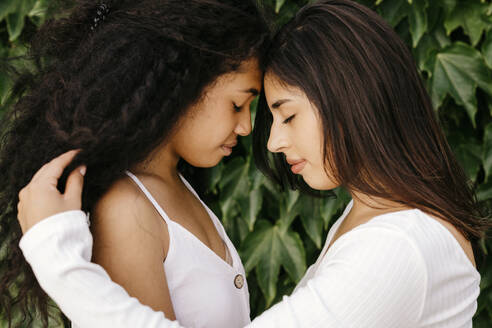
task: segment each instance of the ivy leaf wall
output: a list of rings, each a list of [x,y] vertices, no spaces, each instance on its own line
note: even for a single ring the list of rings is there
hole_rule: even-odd
[[[358,0],[363,4],[375,10],[394,27],[412,52],[450,145],[476,187],[479,199],[489,208],[492,204],[492,7],[490,0]],[[256,170],[252,157],[251,136],[240,138],[240,144],[232,155],[213,169],[196,171],[205,181],[202,193],[211,207],[222,220],[228,233],[240,252],[247,273],[251,297],[252,317],[256,316],[291,292],[309,265],[315,261],[323,245],[328,230],[350,199],[344,190],[335,190],[337,198],[316,199],[294,192],[282,192]],[[44,21],[50,0],[0,0],[0,59],[15,58],[25,53],[24,38]],[[492,262],[487,258],[481,269],[481,291],[478,309],[474,319],[474,327],[490,327],[492,323]],[[265,0],[265,9],[279,27],[309,0]],[[8,72],[0,65],[0,113],[6,107],[11,82]],[[492,248],[491,240],[483,240],[482,247],[486,253]],[[18,68],[29,64],[17,61]],[[62,325],[54,322],[53,326]]]

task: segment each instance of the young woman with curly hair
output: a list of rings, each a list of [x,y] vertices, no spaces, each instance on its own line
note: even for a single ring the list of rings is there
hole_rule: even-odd
[[[111,278],[147,306],[187,325],[222,327],[241,326],[250,322],[249,298],[244,269],[237,253],[217,218],[200,199],[178,170],[180,159],[195,167],[211,167],[230,154],[239,137],[251,133],[250,104],[261,88],[262,74],[260,65],[270,35],[267,26],[254,0],[118,0],[102,2],[79,0],[62,18],[47,22],[35,37],[30,50],[37,71],[23,76],[15,90],[20,99],[3,119],[0,170],[1,189],[0,200],[1,247],[5,252],[0,273],[0,315],[11,321],[13,311],[21,311],[26,319],[22,324],[29,324],[36,307],[46,326],[48,319],[48,300],[23,257],[18,245],[22,234],[17,222],[17,194],[44,162],[71,149],[79,149],[67,173],[78,167],[86,170],[83,201],[69,196],[70,189],[65,190],[66,200],[73,202],[90,214],[91,229],[94,237],[92,260],[105,268]],[[71,216],[86,221],[85,215],[72,211]],[[210,302],[211,295],[217,295],[217,300]],[[86,307],[89,316],[92,304]],[[70,175],[69,182],[77,176]]]
[[[260,168],[284,186],[298,187],[301,181],[318,190],[329,190],[341,185],[350,192],[353,199],[331,229],[319,258],[309,269],[293,293],[255,319],[248,327],[434,327],[471,327],[479,293],[480,276],[476,268],[472,245],[479,240],[490,223],[485,221],[464,172],[455,159],[440,129],[427,94],[408,49],[388,24],[367,8],[348,0],[325,0],[305,6],[275,37],[265,60],[264,92],[261,96],[254,131],[255,156]],[[102,268],[89,262],[83,252],[91,247],[87,225],[72,219],[64,210],[66,202],[58,191],[43,195],[71,159],[70,153],[47,165],[22,192],[19,221],[27,231],[21,243],[24,253],[46,290],[62,307],[69,317],[81,317],[85,311],[81,305],[91,302],[112,312],[100,320],[88,317],[82,320],[84,327],[104,327],[111,324],[111,316],[126,323],[119,327],[178,327],[187,325],[167,320],[162,313],[154,312],[136,303],[129,304],[129,298],[122,289],[108,278]],[[45,262],[64,258],[64,263],[46,267]],[[75,296],[88,288],[96,293],[84,293],[82,299]],[[64,227],[55,233],[50,233],[53,226]],[[55,237],[64,239],[58,244],[50,239]],[[39,223],[40,218],[59,213]],[[47,202],[42,207],[36,203],[41,199]],[[92,285],[83,284],[91,276]],[[70,269],[70,275],[64,275],[64,269]],[[55,284],[61,281],[65,290]]]

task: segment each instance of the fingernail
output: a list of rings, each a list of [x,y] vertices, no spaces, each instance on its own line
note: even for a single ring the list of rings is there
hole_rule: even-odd
[[[80,169],[80,172],[82,176],[85,176],[86,170],[86,166],[82,166]]]

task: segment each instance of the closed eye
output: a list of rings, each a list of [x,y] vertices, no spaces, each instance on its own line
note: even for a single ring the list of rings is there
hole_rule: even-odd
[[[236,112],[240,112],[242,109],[242,107],[241,106],[237,106],[234,102],[233,105],[233,107]]]
[[[283,124],[286,124],[290,122],[295,116],[295,115],[296,114],[292,115],[283,121]]]

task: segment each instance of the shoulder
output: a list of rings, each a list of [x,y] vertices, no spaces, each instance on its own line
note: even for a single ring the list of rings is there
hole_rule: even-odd
[[[417,299],[423,300],[428,282],[428,267],[422,249],[407,231],[396,226],[378,223],[363,224],[342,235],[332,246],[329,250],[325,264],[325,268],[332,268],[337,267],[343,271],[350,270],[355,278],[361,279],[384,290],[391,286],[393,292],[402,296],[411,294]]]
[[[357,316],[354,320],[362,320],[358,326],[367,326],[368,322],[373,322],[374,326],[397,326],[397,322],[407,322],[409,327],[415,324],[421,316],[425,302],[428,284],[427,266],[419,249],[411,238],[401,231],[390,227],[362,224],[339,237],[328,250],[320,265],[316,275],[325,289],[330,290],[330,295],[337,295],[337,302],[343,297],[344,305],[332,304],[333,311],[348,311],[353,314],[351,307],[347,309],[347,304],[351,304],[355,307],[364,308],[367,314],[364,318]],[[381,325],[381,319],[396,324],[386,325]]]
[[[386,222],[369,222],[359,226],[344,234],[334,243],[329,251],[331,257],[342,257],[360,266],[368,265],[374,268],[374,265],[381,269],[387,268],[391,273],[393,268],[410,266],[420,275],[426,275],[426,266],[422,249],[411,233],[401,226],[392,224],[386,224]]]
[[[151,203],[135,184],[129,178],[125,177],[116,181],[101,198],[97,203],[91,214],[91,229],[95,237],[95,241],[112,241],[125,240],[125,244],[129,244],[132,241],[140,242],[143,240],[158,242],[162,242],[162,237],[166,235],[161,233],[164,225],[160,216]]]
[[[385,214],[377,217],[367,223],[366,226],[377,227],[398,233],[408,238],[421,253],[430,266],[438,257],[441,262],[445,260],[455,264],[463,264],[468,265],[468,260],[474,266],[473,250],[469,241],[458,231],[454,225],[445,220],[416,209],[402,211]],[[460,256],[465,255],[467,259]]]
[[[146,208],[147,201],[142,193],[137,186],[133,183],[129,177],[122,177],[113,183],[97,202],[94,210],[98,213],[109,213],[111,214],[119,211],[124,212],[129,209],[132,210],[135,208],[142,209]]]

